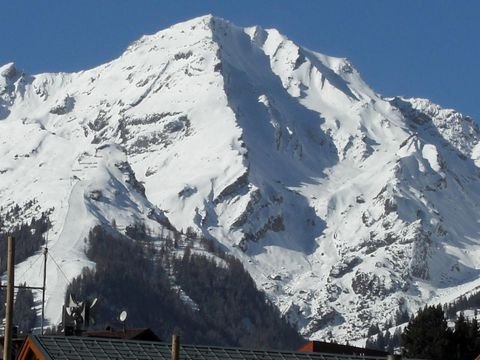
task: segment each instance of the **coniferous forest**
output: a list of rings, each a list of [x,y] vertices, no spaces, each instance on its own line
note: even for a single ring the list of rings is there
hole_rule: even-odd
[[[27,333],[31,331],[35,324],[37,317],[36,312],[34,308],[35,303],[34,298],[32,291],[28,289],[24,289],[20,288],[17,292],[15,298],[13,313],[13,323],[17,328],[20,333]],[[26,286],[25,283],[20,285]]]
[[[96,328],[103,328],[107,325],[119,325],[117,319],[122,309],[128,312],[127,327],[149,327],[165,341],[174,333],[180,334],[186,343],[263,348],[296,349],[303,341],[294,328],[283,319],[277,309],[268,300],[263,292],[257,290],[254,282],[238,260],[219,251],[213,256],[204,252],[196,253],[187,245],[179,256],[173,256],[176,252],[177,240],[165,240],[159,249],[153,241],[135,240],[99,226],[89,232],[87,256],[96,263],[96,270],[84,269],[82,275],[76,278],[67,289],[66,299],[72,294],[73,298],[79,300],[98,298],[95,314]],[[211,244],[204,245],[211,248]]]
[[[20,263],[38,251],[45,242],[44,235],[50,226],[50,222],[47,212],[42,212],[39,217],[35,217],[28,223],[22,223],[11,228],[7,232],[4,228],[4,219],[0,217],[0,273],[6,272],[7,262],[7,236],[15,236],[15,264]],[[15,216],[15,207],[13,210],[14,213],[8,212],[5,217]]]
[[[450,360],[473,359],[480,353],[480,335],[477,320],[468,320],[461,314],[455,322],[455,326],[453,330],[447,326],[447,322],[443,308],[439,305],[437,306],[429,306],[419,311],[414,318],[410,320],[402,335],[402,343],[406,356],[411,357],[428,358],[442,360]]]
[[[442,360],[453,360],[474,359],[480,352],[480,330],[476,318],[468,319],[461,313],[455,321],[454,327],[448,326],[446,313],[441,305],[435,306],[426,306],[418,312],[415,316],[411,318],[407,325],[402,332],[399,331],[392,335],[388,331],[384,334],[380,331],[376,338],[367,341],[367,347],[377,349],[393,351],[393,349],[401,346],[403,355],[410,358],[420,358]],[[444,308],[451,308],[450,305]]]

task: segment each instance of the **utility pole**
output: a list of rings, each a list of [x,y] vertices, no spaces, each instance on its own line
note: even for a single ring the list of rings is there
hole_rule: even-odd
[[[44,263],[43,276],[42,297],[42,302],[41,323],[41,335],[44,335],[44,326],[45,306],[45,300],[46,280],[46,271],[47,261],[48,249],[47,245],[45,245],[44,252]]]
[[[8,247],[7,270],[7,278],[8,276],[7,285],[6,310],[6,319],[4,335],[4,343],[3,360],[12,360],[12,331],[13,313],[14,291],[14,268],[15,246],[15,238],[10,236],[8,238]]]

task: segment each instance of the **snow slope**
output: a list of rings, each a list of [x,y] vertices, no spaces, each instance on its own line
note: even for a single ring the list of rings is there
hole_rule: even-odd
[[[52,209],[53,228],[49,235],[51,253],[60,266],[49,266],[47,314],[52,323],[58,321],[66,281],[90,264],[84,254],[84,239],[94,224],[116,222],[120,229],[140,219],[155,232],[168,233],[168,223],[180,231],[190,229],[219,243],[242,260],[257,283],[307,338],[355,339],[363,336],[371,322],[387,323],[400,310],[413,311],[425,303],[447,301],[480,285],[479,184],[480,168],[480,132],[473,120],[452,110],[445,110],[424,99],[385,98],[371,90],[348,60],[331,57],[300,47],[274,29],[240,28],[220,18],[205,16],[181,23],[132,43],[119,59],[80,73],[27,75],[11,64],[0,67],[0,203],[4,208],[36,199],[43,210]],[[39,281],[41,262],[32,257],[16,268],[28,283]]]

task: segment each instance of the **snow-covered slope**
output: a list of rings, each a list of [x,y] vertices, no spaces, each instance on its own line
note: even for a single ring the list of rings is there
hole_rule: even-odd
[[[58,320],[66,279],[90,264],[84,254],[84,238],[93,224],[114,222],[121,229],[139,219],[157,233],[168,232],[169,224],[179,230],[191,229],[218,242],[242,260],[258,284],[298,328],[309,338],[355,339],[364,336],[370,323],[392,321],[397,310],[414,310],[426,302],[447,301],[480,285],[480,190],[480,132],[474,120],[421,99],[383,98],[368,87],[347,59],[329,57],[298,46],[275,30],[241,28],[217,17],[207,16],[190,20],[141,39],[129,46],[122,56],[105,65],[80,73],[27,75],[11,64],[0,67],[0,203],[5,211],[12,204],[37,199],[40,212],[51,208],[54,226],[49,236],[52,255],[62,259],[58,267],[49,267],[47,315],[54,322]],[[30,283],[39,280],[40,264],[33,257],[18,266],[18,272]]]

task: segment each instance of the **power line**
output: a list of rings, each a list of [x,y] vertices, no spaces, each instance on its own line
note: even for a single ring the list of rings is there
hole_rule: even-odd
[[[19,277],[19,278],[23,278],[23,277],[27,272],[31,270],[34,264],[41,258],[43,254],[39,254],[37,258],[32,262],[30,264],[29,268],[26,269]]]
[[[64,277],[68,284],[68,285],[72,285],[71,284],[68,278],[64,272],[56,261],[52,256],[50,252],[49,251],[48,255],[52,260],[57,267],[60,271],[61,273]]]
[[[29,267],[19,276],[19,278],[23,278],[26,273],[31,270],[32,270],[33,267],[38,260],[43,257],[44,259],[44,253],[40,253],[42,254],[38,254],[38,256],[34,261],[30,263]],[[45,248],[48,248],[48,230],[47,230],[45,238]],[[36,287],[29,287],[33,289]],[[37,287],[40,289],[41,289],[41,287]]]

